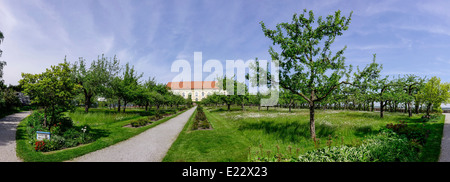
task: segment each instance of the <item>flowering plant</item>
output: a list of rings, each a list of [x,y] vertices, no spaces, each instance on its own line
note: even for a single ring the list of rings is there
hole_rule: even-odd
[[[45,141],[36,141],[35,144],[35,150],[38,151],[43,151],[45,147],[46,144]]]

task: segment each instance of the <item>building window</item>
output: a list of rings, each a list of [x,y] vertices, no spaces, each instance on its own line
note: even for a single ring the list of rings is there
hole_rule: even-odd
[[[204,96],[204,92],[202,92],[202,98]]]
[[[198,96],[198,92],[195,92],[195,96]]]
[[[185,93],[183,91],[182,96],[185,97]]]
[[[198,101],[198,98],[196,98],[195,101]]]

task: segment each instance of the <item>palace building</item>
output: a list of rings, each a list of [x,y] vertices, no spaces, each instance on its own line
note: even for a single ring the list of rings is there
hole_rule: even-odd
[[[217,81],[184,81],[182,82],[168,82],[167,85],[171,90],[174,94],[180,95],[184,97],[185,99],[188,98],[188,95],[191,95],[192,101],[201,101],[204,97],[205,99],[208,95],[212,95],[215,92],[224,94],[226,92],[217,87]]]

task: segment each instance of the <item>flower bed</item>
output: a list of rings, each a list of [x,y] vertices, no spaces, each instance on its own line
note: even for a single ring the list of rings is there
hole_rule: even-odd
[[[199,130],[204,129],[202,130],[212,129],[211,125],[208,121],[204,112],[203,113],[203,108],[200,106],[198,106],[197,109],[197,113],[196,113],[192,127],[192,130]]]
[[[85,144],[93,141],[91,134],[89,133],[91,129],[88,125],[78,127],[74,126],[72,120],[67,117],[59,117],[55,120],[59,121],[56,123],[49,123],[44,126],[44,117],[42,112],[36,111],[38,112],[34,112],[29,116],[27,124],[27,131],[28,143],[35,146],[35,151],[44,152],[52,151],[77,146],[81,144]],[[50,132],[50,140],[45,139],[43,140],[37,140],[36,135],[37,131]]]

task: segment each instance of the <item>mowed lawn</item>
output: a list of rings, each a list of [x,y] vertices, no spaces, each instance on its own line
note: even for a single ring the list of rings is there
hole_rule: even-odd
[[[389,123],[398,123],[405,120],[409,125],[425,125],[431,132],[430,136],[420,155],[422,161],[437,161],[439,156],[440,144],[442,136],[443,120],[423,123],[419,121],[422,114],[410,118],[404,113],[392,113],[386,112],[384,118],[379,118],[379,112],[328,110],[316,109],[316,132],[317,138],[316,143],[310,138],[309,123],[309,109],[293,109],[292,113],[282,108],[271,108],[267,112],[264,107],[259,111],[255,108],[247,108],[243,112],[240,107],[234,107],[229,113],[225,108],[205,107],[204,111],[214,130],[190,130],[193,121],[192,117],[170,149],[163,161],[200,161],[223,162],[231,161],[244,162],[249,161],[249,157],[258,153],[286,153],[299,154],[322,147],[343,145],[352,146],[360,145],[367,136],[376,134]]]

